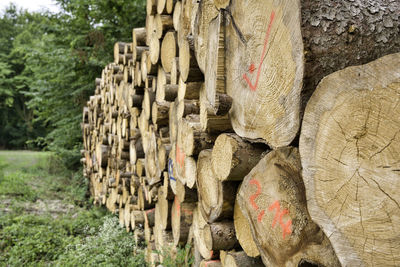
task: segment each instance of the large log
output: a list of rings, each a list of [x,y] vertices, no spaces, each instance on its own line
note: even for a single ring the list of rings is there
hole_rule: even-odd
[[[287,147],[269,152],[253,169],[244,180],[237,195],[237,200],[243,213],[250,224],[251,232],[259,250],[263,261],[268,266],[296,266],[303,261],[325,266],[338,266],[339,262],[329,241],[322,231],[311,219],[308,213],[304,186],[301,175],[300,157],[297,148]]]
[[[400,100],[400,54],[396,53],[384,57],[365,65],[350,67],[327,76],[321,81],[306,107],[300,141],[300,151],[309,210],[312,218],[320,225],[330,240],[343,266],[354,266],[358,265],[369,266],[397,266],[400,260],[400,215],[399,211],[400,205],[400,166],[399,162],[400,154],[400,108],[398,104]]]
[[[246,1],[232,0],[229,7],[228,24],[226,30],[226,70],[227,74],[226,87],[227,92],[233,99],[233,104],[230,113],[233,128],[238,135],[252,139],[261,138],[273,148],[288,145],[296,136],[299,126],[300,91],[302,86],[303,70],[303,48],[300,24],[300,1],[287,0],[276,3],[270,0],[266,1]]]
[[[398,33],[400,3],[396,1],[357,2],[321,0],[317,1],[285,1],[275,4],[271,1],[244,1],[232,0],[228,8],[228,22],[226,33],[227,92],[234,98],[231,114],[233,127],[236,133],[243,137],[254,138],[262,138],[273,147],[281,147],[289,144],[295,137],[299,127],[300,93],[304,76],[303,106],[322,77],[344,67],[367,62],[386,54],[400,51],[400,37]],[[305,64],[302,56],[305,55]]]

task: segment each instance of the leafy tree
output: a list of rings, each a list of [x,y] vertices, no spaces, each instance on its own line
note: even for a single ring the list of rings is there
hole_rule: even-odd
[[[0,20],[0,80],[0,105],[1,113],[0,146],[22,147],[29,140],[28,144],[36,144],[61,153],[71,168],[78,165],[81,134],[80,125],[82,108],[95,88],[94,80],[101,74],[102,68],[112,60],[113,44],[117,41],[130,41],[132,28],[144,25],[145,13],[145,0],[128,1],[114,0],[56,0],[62,11],[56,14],[46,13],[32,13],[16,10],[15,6],[10,6]]]

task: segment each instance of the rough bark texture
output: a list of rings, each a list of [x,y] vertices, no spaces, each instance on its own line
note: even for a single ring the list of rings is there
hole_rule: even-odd
[[[352,1],[342,1],[322,0],[317,1],[303,0],[301,2],[302,33],[304,45],[305,65],[304,88],[302,94],[302,111],[307,101],[315,89],[320,80],[325,76],[333,72],[344,68],[348,66],[364,64],[383,56],[391,53],[400,52],[400,36],[399,32],[400,22],[400,2],[389,0],[367,1],[358,0]]]

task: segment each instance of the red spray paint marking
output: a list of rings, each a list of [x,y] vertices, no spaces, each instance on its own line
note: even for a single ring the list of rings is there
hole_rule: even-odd
[[[177,209],[178,216],[180,216],[181,206],[179,201],[175,195],[175,200],[174,200],[176,207],[176,211]],[[192,215],[193,213],[192,211],[182,208],[182,211],[187,215]]]
[[[250,203],[255,210],[258,210],[259,208],[257,204],[256,205],[255,200],[261,192],[261,186],[259,182],[257,180],[254,179],[250,180],[250,182],[251,186],[253,184],[257,186],[257,190],[255,194],[251,195],[249,198]]]
[[[178,218],[180,215],[180,211],[181,207],[179,201],[175,195],[174,203],[175,201],[176,209],[178,214]]]
[[[191,211],[186,209],[182,209],[183,212],[187,215],[191,215],[194,213]]]
[[[255,91],[257,88],[261,72],[261,68],[265,55],[268,43],[272,25],[273,22],[275,17],[275,12],[273,11],[271,12],[270,21],[267,30],[262,53],[260,61],[257,72],[256,79],[254,86],[252,83],[247,75],[248,74],[243,74],[243,79],[245,80],[252,91]],[[251,73],[253,73],[255,69],[255,66],[253,62],[250,66],[248,71]]]
[[[257,218],[257,221],[260,222],[261,222],[262,219],[265,213],[265,210],[262,210],[259,214]]]
[[[182,169],[184,166],[185,153],[180,149],[178,145],[176,145],[176,161],[180,166]]]
[[[155,208],[149,210],[147,210],[146,213],[147,214],[155,210]]]
[[[276,209],[276,211],[272,224],[272,226],[273,228],[278,220],[283,232],[283,239],[285,239],[285,237],[288,233],[290,235],[292,232],[291,228],[292,222],[293,221],[289,219],[286,223],[285,225],[282,220],[282,219],[285,214],[289,214],[289,211],[286,209],[285,208],[282,212],[281,209],[279,201],[275,201],[268,209],[270,211],[274,211],[272,210]]]
[[[256,179],[252,179],[251,181],[250,179],[250,184],[253,184],[257,186],[257,190],[255,194],[251,195],[249,198],[250,203],[255,211],[259,210],[259,208],[257,204],[256,205],[255,200],[261,193],[261,187],[260,183]],[[262,219],[265,213],[265,212],[263,209],[258,215],[257,219],[259,223]]]
[[[209,263],[218,262],[220,262],[220,260],[210,260],[212,261],[207,261],[205,262],[205,266],[208,266]]]

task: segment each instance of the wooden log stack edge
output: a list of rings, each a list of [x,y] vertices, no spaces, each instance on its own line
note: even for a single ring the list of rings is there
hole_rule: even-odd
[[[156,252],[168,248],[174,256],[178,247],[189,244],[196,266],[400,266],[400,96],[400,1],[260,0],[147,0],[145,27],[132,29],[132,41],[117,42],[114,47],[114,61],[106,66],[95,82],[96,89],[84,108],[81,127],[83,135],[82,163],[84,176],[89,179],[90,192],[96,205],[102,205],[119,216],[120,225],[134,233],[134,241],[146,243],[146,261],[153,267],[163,261],[163,255]]]

